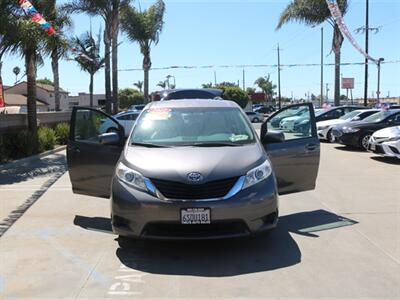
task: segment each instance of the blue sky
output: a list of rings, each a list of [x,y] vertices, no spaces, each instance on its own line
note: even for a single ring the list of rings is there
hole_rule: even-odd
[[[280,31],[274,31],[281,12],[290,1],[286,0],[203,0],[190,1],[176,0],[166,0],[165,26],[158,45],[153,47],[152,54],[153,67],[159,67],[175,65],[231,65],[276,64],[277,60],[276,47],[279,42],[281,49],[281,64],[312,63],[320,63],[320,27],[311,28],[299,23],[286,24]],[[370,35],[370,54],[374,57],[384,57],[386,61],[400,60],[400,0],[370,0],[370,27],[380,27],[380,33]],[[177,87],[201,87],[202,83],[214,81],[214,71],[217,71],[217,81],[229,81],[242,83],[242,68],[217,68],[212,69],[170,70],[152,70],[150,76],[150,90],[157,90],[156,84],[170,74],[176,77]],[[281,71],[282,95],[289,97],[293,94],[297,98],[305,97],[308,92],[318,95],[320,90],[320,67],[285,67]],[[89,76],[80,70],[74,61],[63,61],[60,65],[62,87],[74,94],[88,91]],[[381,85],[382,95],[400,96],[400,63],[382,65]],[[130,43],[122,33],[121,38],[119,69],[141,68],[142,58],[137,45]],[[354,33],[355,29],[365,24],[365,0],[350,0],[350,8],[345,20],[357,41],[364,46],[364,35]],[[364,66],[342,66],[343,77],[355,77],[354,97],[363,96]],[[252,87],[256,78],[270,74],[273,81],[277,82],[277,68],[246,68],[246,87]],[[4,60],[3,75],[4,84],[9,85],[14,82],[13,67],[18,66],[23,69],[23,62],[20,57],[6,56]],[[120,88],[133,87],[132,83],[143,79],[142,71],[124,72],[120,71],[119,76]],[[342,62],[363,62],[363,57],[346,40],[343,45]],[[74,15],[74,27],[69,35],[79,35],[90,28],[90,18],[84,15]],[[332,30],[331,25],[324,23],[325,63],[334,63],[334,55],[330,53],[332,38]],[[329,97],[333,97],[334,66],[325,67],[325,83],[329,84]],[[369,95],[376,91],[377,77],[377,67],[371,64],[369,80]],[[38,71],[38,78],[52,78],[50,62],[47,58],[44,65]],[[104,72],[99,72],[95,79],[95,92],[104,93]],[[92,23],[95,33],[102,26],[102,19],[93,18]],[[136,1],[135,4],[143,9],[150,5],[152,1]]]

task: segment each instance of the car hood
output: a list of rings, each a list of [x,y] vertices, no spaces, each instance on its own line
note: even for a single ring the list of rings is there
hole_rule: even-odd
[[[395,127],[390,127],[380,130],[376,131],[373,135],[373,137],[378,138],[389,138],[393,137],[400,136],[400,126],[393,126]]]
[[[329,120],[317,122],[317,127],[331,126],[345,123],[347,122],[346,120],[338,119],[332,119],[334,120]]]
[[[163,148],[149,148],[133,146],[126,147],[122,161],[131,168],[139,172],[146,177],[181,182],[187,182],[187,175],[192,172],[198,172],[202,174],[205,182],[222,179],[236,177],[244,175],[251,169],[264,162],[268,158],[261,144],[257,142],[249,145],[233,147],[185,147]]]

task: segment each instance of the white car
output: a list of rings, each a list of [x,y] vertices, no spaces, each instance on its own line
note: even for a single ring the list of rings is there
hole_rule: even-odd
[[[250,121],[253,123],[263,122],[264,120],[264,115],[260,113],[254,112],[245,112]]]
[[[141,112],[135,111],[126,111],[128,112],[123,112],[113,116],[114,119],[123,126],[125,131],[125,135],[128,136],[136,120],[140,113]],[[103,133],[118,132],[118,128],[115,128],[115,123],[110,119],[106,119],[101,125],[99,129],[100,133]]]
[[[317,122],[317,130],[318,136],[320,140],[326,140],[330,142],[334,142],[335,138],[332,134],[332,130],[334,126],[339,125],[344,125],[345,123],[352,122],[360,121],[367,117],[380,111],[379,109],[362,109],[358,110],[355,110],[344,115],[338,119],[329,120]]]
[[[388,157],[394,157],[400,159],[400,126],[393,126],[395,127],[390,127],[380,130],[376,131],[371,137],[369,141],[368,147],[368,151]]]

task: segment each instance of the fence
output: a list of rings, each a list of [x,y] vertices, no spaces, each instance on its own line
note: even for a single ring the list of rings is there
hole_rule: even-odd
[[[14,132],[28,128],[27,127],[27,114],[0,114],[0,134]],[[46,112],[44,113],[37,113],[38,126],[44,125],[51,126],[61,122],[70,122],[71,112]]]

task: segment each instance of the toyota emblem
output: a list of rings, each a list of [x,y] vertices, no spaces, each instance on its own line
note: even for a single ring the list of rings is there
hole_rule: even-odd
[[[192,172],[187,175],[187,177],[188,181],[192,183],[198,183],[202,182],[204,178],[202,174],[197,172]]]

